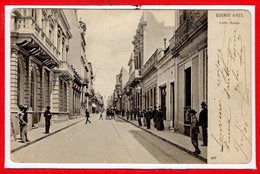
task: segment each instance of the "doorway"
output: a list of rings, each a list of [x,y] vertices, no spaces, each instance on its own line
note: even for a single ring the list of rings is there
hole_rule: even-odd
[[[161,96],[161,109],[163,113],[164,119],[165,121],[166,117],[166,86],[164,86],[160,88]]]
[[[191,67],[190,67],[186,69],[185,68],[184,74],[185,72],[185,93],[184,97],[185,101],[184,112],[184,134],[188,136],[190,136],[190,132],[191,118],[189,114],[189,110],[191,109]]]
[[[171,106],[172,120],[172,127],[174,127],[175,121],[175,114],[174,116],[175,112],[175,95],[174,90],[175,90],[174,86],[174,82],[172,82],[171,85],[171,94],[170,101],[171,99],[170,103],[171,101]]]

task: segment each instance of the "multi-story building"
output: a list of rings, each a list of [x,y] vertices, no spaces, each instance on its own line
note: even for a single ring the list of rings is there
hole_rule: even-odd
[[[153,109],[158,105],[157,103],[158,99],[157,94],[157,70],[156,66],[159,58],[160,59],[163,55],[163,50],[161,49],[156,49],[154,53],[148,60],[145,64],[142,69],[142,80],[141,84],[142,88],[142,96],[143,100],[142,104],[142,108],[149,109],[150,111],[151,107]]]
[[[156,67],[158,71],[157,72],[157,88],[158,94],[157,92],[158,101],[158,105],[162,110],[164,114],[164,120],[165,128],[171,128],[171,130],[174,126],[174,122],[175,98],[174,87],[175,75],[174,77],[175,71],[175,59],[172,58],[170,47],[167,47],[163,52],[163,56],[160,57],[157,62]]]
[[[191,108],[197,110],[195,111],[200,111],[200,102],[207,102],[207,66],[208,62],[207,49],[207,11],[199,10],[180,10],[177,14],[178,28],[177,28],[173,37],[172,42],[170,47],[172,56],[175,61],[175,74],[174,72],[175,80],[174,84],[175,98],[174,123],[176,130],[177,128],[181,134],[190,135],[190,118],[186,113],[187,109]]]
[[[82,106],[79,99],[82,94],[84,83],[83,78],[85,67],[83,61],[87,62],[84,56],[85,42],[84,36],[85,28],[78,22],[76,11],[71,11],[56,9],[16,9],[12,11],[11,22],[11,115],[14,128],[18,133],[18,119],[13,119],[13,115],[17,113],[19,104],[28,105],[29,121],[29,129],[44,125],[43,113],[47,106],[51,106],[51,110],[53,114],[53,120],[62,119],[68,119],[70,114],[80,114],[77,107],[74,109],[72,103],[77,102],[74,106]],[[72,55],[73,46],[82,49],[78,52],[74,50]],[[77,98],[74,94],[75,88],[79,91]],[[77,80],[80,82],[81,86],[75,86]],[[76,62],[81,62],[81,67],[78,66]],[[73,39],[78,37],[81,39]]]
[[[163,22],[161,23],[157,21],[152,12],[145,11],[142,16],[138,25],[135,36],[133,41],[132,41],[134,48],[132,55],[129,61],[131,71],[129,71],[129,80],[128,84],[131,88],[130,103],[131,101],[131,109],[142,108],[142,102],[143,104],[142,95],[142,90],[140,86],[141,74],[141,70],[149,58],[153,55],[155,50],[164,46],[164,40],[171,37],[173,30],[173,28],[169,26],[165,26]]]

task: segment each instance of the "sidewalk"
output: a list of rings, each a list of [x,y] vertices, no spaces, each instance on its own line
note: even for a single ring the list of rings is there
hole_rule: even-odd
[[[200,140],[199,141],[199,147],[201,151],[201,154],[197,155],[193,155],[194,149],[194,148],[191,142],[191,138],[182,134],[177,133],[170,130],[159,131],[154,128],[151,120],[151,129],[148,129],[144,126],[140,127],[137,120],[127,120],[126,117],[123,117],[118,115],[118,118],[120,118],[136,126],[145,131],[150,133],[155,136],[169,143],[182,150],[183,150],[197,158],[205,162],[207,162],[207,147],[203,146],[200,145],[204,143]]]
[[[11,153],[13,153],[25,147],[43,139],[47,137],[57,133],[78,123],[86,119],[84,118],[86,117],[77,117],[66,121],[55,123],[52,122],[50,129],[50,133],[49,134],[45,134],[45,127],[41,127],[28,131],[28,139],[31,141],[27,143],[22,143],[20,139],[19,138],[20,135],[16,135],[17,139],[18,138],[15,142],[13,136],[9,138],[11,138],[11,143],[10,145]]]

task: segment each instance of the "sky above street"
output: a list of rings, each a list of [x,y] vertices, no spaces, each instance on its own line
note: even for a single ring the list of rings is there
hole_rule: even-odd
[[[124,66],[128,72],[128,63],[133,47],[132,43],[134,35],[143,12],[142,10],[79,10],[78,13],[79,17],[82,21],[86,23],[87,27],[86,35],[87,47],[87,59],[91,62],[93,67],[93,71],[95,75],[94,87],[96,92],[98,92],[106,98],[113,93],[116,81],[116,75],[119,74],[121,67]],[[166,26],[174,26],[174,11],[164,10],[152,11],[156,19],[160,22],[164,21]]]

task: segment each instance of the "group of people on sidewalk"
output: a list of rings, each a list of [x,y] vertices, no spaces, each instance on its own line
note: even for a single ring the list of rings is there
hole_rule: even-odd
[[[26,105],[19,105],[19,108],[20,110],[15,117],[19,119],[20,133],[20,138],[22,143],[24,143],[29,142],[28,135],[28,106]],[[47,106],[46,109],[45,113],[44,111],[45,123],[45,133],[48,134],[50,129],[50,124],[52,116],[52,113],[50,111],[50,106]]]
[[[191,141],[195,149],[196,150],[192,154],[197,155],[201,153],[198,143],[198,136],[200,133],[199,125],[200,126],[202,127],[202,132],[203,144],[200,146],[207,146],[208,132],[207,134],[208,122],[208,114],[207,105],[204,101],[201,104],[201,109],[202,109],[199,115],[199,120],[196,115],[197,111],[193,109],[189,109],[186,114],[187,114],[191,121],[190,125]],[[163,119],[164,121],[165,117],[159,105],[159,107],[158,111],[156,107],[144,109],[142,110],[138,108],[133,110],[127,110],[126,112],[126,119],[129,120],[135,120],[137,119],[139,127],[140,126],[146,126],[148,130],[149,129],[151,128],[151,119],[153,122],[154,128],[155,128],[160,131],[164,130],[165,129]],[[124,117],[125,115],[123,111],[122,112],[122,117]]]
[[[198,136],[200,132],[199,126],[203,127],[202,128],[202,132],[203,144],[200,146],[207,146],[208,138],[207,130],[208,126],[208,114],[207,105],[204,101],[203,103],[202,101],[201,106],[202,109],[199,115],[199,120],[196,115],[197,112],[193,109],[191,109],[187,111],[191,118],[191,128],[190,126],[191,134],[191,141],[195,149],[196,150],[192,153],[195,155],[197,155],[201,153],[200,148],[199,150],[198,140]]]
[[[141,126],[143,125],[147,127],[147,129],[150,129],[151,127],[151,121],[153,121],[154,128],[155,128],[160,131],[164,130],[165,129],[163,121],[164,119],[164,115],[160,107],[160,105],[158,111],[156,107],[152,108],[152,107],[145,109],[142,110],[139,108],[132,110],[131,111],[127,110],[126,113],[127,120],[135,120],[137,119],[139,126]],[[122,115],[123,117],[125,116],[123,115]]]

